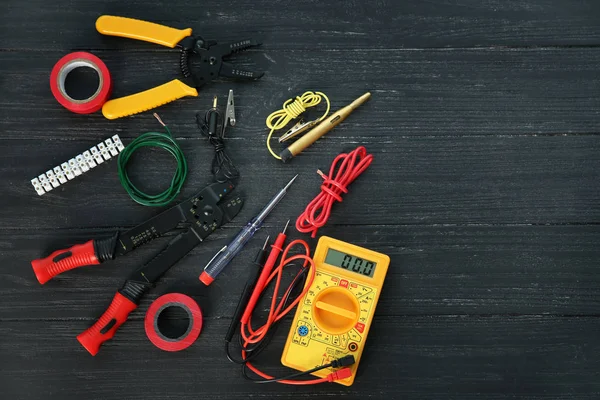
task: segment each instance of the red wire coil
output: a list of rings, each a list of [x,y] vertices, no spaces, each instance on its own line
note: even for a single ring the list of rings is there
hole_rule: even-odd
[[[321,192],[307,206],[305,210],[296,220],[296,228],[299,232],[306,233],[310,233],[312,238],[316,237],[317,230],[325,225],[330,215],[332,206],[336,201],[342,202],[342,194],[348,193],[348,186],[361,174],[367,169],[373,160],[373,156],[367,153],[365,146],[360,146],[348,154],[344,153],[338,155],[334,160],[330,168],[329,175],[324,175],[320,170],[318,172],[324,180],[321,186]]]

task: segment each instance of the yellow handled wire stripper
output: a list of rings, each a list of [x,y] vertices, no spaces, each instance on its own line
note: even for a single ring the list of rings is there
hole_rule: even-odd
[[[151,89],[124,97],[110,100],[103,105],[102,112],[107,119],[114,119],[146,111],[186,96],[198,96],[197,88],[218,77],[233,78],[247,80],[255,80],[261,78],[264,73],[242,70],[222,59],[233,54],[261,44],[255,40],[249,39],[220,44],[213,40],[205,40],[198,36],[192,36],[192,29],[177,29],[145,21],[122,17],[105,15],[98,18],[96,22],[96,28],[99,33],[106,35],[124,37],[153,43],[172,48],[178,47],[181,51],[180,58],[180,68],[184,79],[176,79]],[[190,61],[195,57],[193,68]]]

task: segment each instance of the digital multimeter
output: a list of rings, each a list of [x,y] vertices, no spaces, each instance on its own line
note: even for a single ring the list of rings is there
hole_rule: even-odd
[[[352,376],[336,382],[349,387],[353,382],[390,261],[389,256],[325,236],[321,236],[313,257],[316,269],[314,281],[304,298],[299,302],[281,359],[283,365],[302,371],[311,369],[347,355],[354,355],[356,362],[351,366]],[[332,371],[325,369],[312,374],[320,377],[326,376]]]

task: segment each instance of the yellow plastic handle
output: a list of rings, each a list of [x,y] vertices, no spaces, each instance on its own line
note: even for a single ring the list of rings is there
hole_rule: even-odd
[[[96,28],[99,33],[106,35],[123,37],[145,41],[173,48],[184,38],[189,36],[193,33],[191,28],[181,30],[150,22],[129,18],[114,16],[103,15],[96,20]]]
[[[169,82],[151,89],[128,96],[110,100],[103,105],[102,112],[107,119],[115,119],[149,110],[173,101],[186,96],[197,96],[198,93],[196,89],[187,85],[178,79],[175,79]]]
[[[316,301],[315,307],[341,316],[350,319],[355,319],[357,314],[351,311],[322,301],[318,301],[317,303]]]

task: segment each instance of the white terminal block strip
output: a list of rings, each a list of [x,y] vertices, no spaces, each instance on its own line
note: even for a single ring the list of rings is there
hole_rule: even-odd
[[[78,155],[31,180],[31,182],[38,195],[42,195],[84,173],[117,155],[124,149],[124,147],[118,135],[115,135]]]

